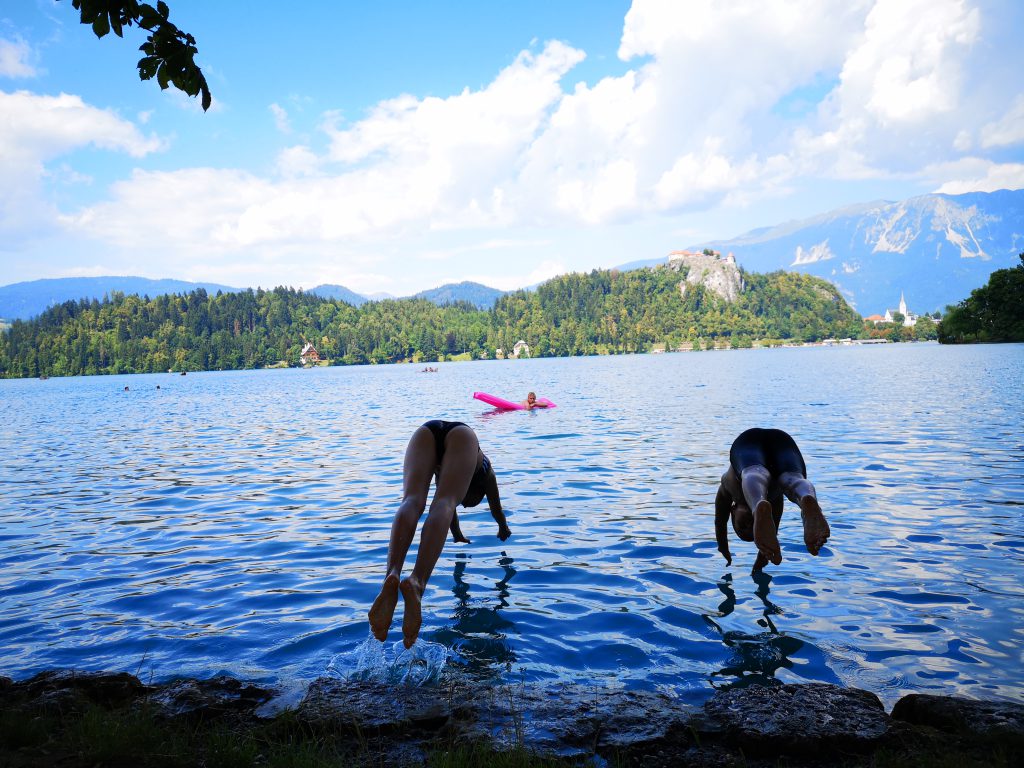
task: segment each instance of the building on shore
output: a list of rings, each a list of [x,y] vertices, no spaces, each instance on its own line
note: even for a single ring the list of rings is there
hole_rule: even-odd
[[[888,323],[892,323],[897,313],[903,316],[902,326],[907,327],[912,327],[918,322],[918,316],[910,311],[907,306],[903,292],[901,290],[899,305],[897,309],[886,309],[884,317],[884,321]]]
[[[300,364],[305,365],[313,365],[321,361],[321,357],[313,344],[306,342],[304,345],[300,354]]]

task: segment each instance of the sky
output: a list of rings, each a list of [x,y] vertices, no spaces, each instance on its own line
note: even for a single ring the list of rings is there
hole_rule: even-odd
[[[1024,3],[1016,0],[519,0],[515,2],[399,2],[168,0],[171,21],[195,37],[214,103],[205,114],[195,99],[138,79],[135,66],[145,34],[136,27],[98,41],[67,0],[0,0],[0,285],[43,278],[124,275],[212,282],[238,287],[343,285],[365,295],[404,295],[467,279],[505,290],[532,285],[561,273],[611,267],[850,205],[937,192],[956,193],[1024,188]]]

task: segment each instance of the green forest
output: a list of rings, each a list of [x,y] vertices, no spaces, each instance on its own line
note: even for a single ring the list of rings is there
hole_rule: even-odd
[[[1012,268],[997,270],[991,274],[987,284],[971,292],[970,296],[955,306],[949,308],[938,329],[939,343],[1008,342],[1024,342],[1024,251],[1019,255],[1020,263]]]
[[[861,318],[826,281],[798,273],[742,274],[746,287],[738,300],[730,304],[698,284],[679,291],[683,273],[662,266],[628,271],[603,270],[559,276],[530,291],[522,290],[501,296],[492,310],[481,311],[466,302],[440,306],[419,298],[368,302],[359,308],[289,288],[209,295],[203,288],[184,295],[164,295],[152,298],[115,293],[100,300],[69,301],[53,307],[32,320],[14,322],[6,333],[0,333],[0,377],[25,377],[238,369],[297,364],[304,343],[312,343],[322,357],[337,365],[493,358],[498,349],[509,350],[521,338],[530,346],[530,356],[568,356],[645,352],[655,348],[749,347],[755,343],[803,342],[868,335]]]

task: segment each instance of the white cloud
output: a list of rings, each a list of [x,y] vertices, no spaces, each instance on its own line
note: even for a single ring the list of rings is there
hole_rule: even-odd
[[[28,78],[35,77],[38,73],[35,67],[30,63],[32,52],[27,42],[20,40],[10,40],[0,39],[0,77],[17,78]]]
[[[654,188],[655,199],[660,207],[668,210],[706,203],[734,190],[749,185],[757,184],[764,172],[762,164],[754,158],[732,160],[719,152],[720,140],[708,139],[701,151],[688,153],[676,159],[675,163],[660,178]]]
[[[801,128],[803,155],[808,167],[844,178],[867,178],[919,172],[923,166],[953,151],[964,152],[971,142],[971,132],[981,115],[965,109],[965,101],[986,82],[992,64],[983,57],[992,55],[977,45],[982,31],[982,13],[966,0],[877,0],[863,19],[854,43],[845,51],[839,85],[822,104],[818,131],[811,125]]]
[[[79,97],[70,95],[42,96],[23,91],[11,93],[0,91],[0,193],[0,233],[9,238],[27,237],[33,230],[43,230],[55,214],[43,193],[43,183],[47,175],[47,163],[78,148],[91,146],[139,157],[162,148],[158,138],[141,134],[135,126],[112,112],[87,105]],[[80,181],[84,178],[64,163],[53,178],[66,182],[70,180]]]
[[[283,149],[277,157],[276,166],[278,173],[285,178],[291,178],[316,175],[321,169],[322,161],[309,147],[299,145]]]
[[[998,163],[980,160],[956,164],[965,170],[965,166],[970,166],[975,175],[967,175],[947,181],[939,186],[935,192],[947,194],[962,194],[970,192],[991,192],[1002,189],[1024,189],[1024,163]],[[952,173],[947,169],[946,174]]]
[[[981,130],[981,145],[985,148],[1013,146],[1019,144],[1024,144],[1024,93],[1015,99],[1006,113],[998,120],[985,125]]]
[[[23,91],[11,93],[0,91],[0,114],[5,115],[0,125],[0,162],[19,156],[29,156],[35,161],[41,161],[67,152],[73,148],[90,145],[110,150],[126,152],[134,157],[141,157],[162,147],[160,140],[154,136],[143,136],[134,125],[108,110],[102,110],[85,104],[80,97],[62,93],[58,96],[42,96]]]
[[[290,134],[292,129],[290,124],[287,110],[275,103],[270,103],[269,109],[273,116],[275,125],[278,131],[284,134]]]
[[[980,12],[962,0],[892,0],[877,2],[866,18],[863,39],[848,55],[843,69],[840,95],[848,109],[856,102],[865,105],[867,114],[883,125],[892,122],[926,123],[937,114],[949,112],[956,108],[962,77],[962,56],[977,39],[980,27]]]

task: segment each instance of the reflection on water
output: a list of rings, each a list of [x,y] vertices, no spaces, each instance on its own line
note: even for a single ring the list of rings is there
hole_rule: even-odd
[[[497,562],[503,576],[493,586],[492,593],[472,597],[470,584],[464,578],[469,562],[463,555],[457,556],[454,568],[454,584],[452,591],[457,601],[452,622],[443,626],[431,635],[432,639],[451,649],[457,661],[465,666],[473,676],[492,677],[498,671],[511,671],[516,656],[507,636],[515,632],[515,624],[498,611],[509,606],[508,584],[516,574],[514,559],[503,554]]]
[[[761,685],[779,684],[778,673],[780,669],[791,670],[794,664],[790,657],[821,655],[816,648],[807,649],[808,643],[779,630],[772,618],[784,614],[783,610],[769,599],[772,576],[764,571],[751,576],[757,587],[753,594],[761,601],[763,609],[756,623],[763,631],[751,632],[735,630],[725,631],[716,619],[728,616],[734,611],[737,601],[731,574],[726,574],[717,586],[725,598],[718,606],[717,614],[704,614],[705,620],[720,634],[723,644],[732,651],[722,668],[711,675],[710,684],[717,689],[726,689],[754,684]],[[817,681],[841,684],[841,680],[832,674],[824,674]]]
[[[1024,696],[1024,596],[1019,577],[1024,559],[1024,418],[1017,389],[1024,378],[1024,345],[756,350],[671,355],[444,364],[429,378],[406,366],[0,381],[0,673],[20,678],[46,668],[126,670],[150,679],[224,672],[264,681],[308,680],[325,672],[426,683],[453,672],[495,681],[594,681],[601,685],[661,690],[695,702],[717,687],[763,682],[835,681],[876,691],[889,704],[909,690],[1017,700]],[[464,421],[474,428],[497,473],[513,537],[500,542],[485,507],[459,512],[472,545],[447,544],[424,596],[423,630],[413,655],[401,648],[399,619],[386,644],[367,639],[366,611],[383,579],[388,533],[401,491],[403,450],[413,429],[431,417]],[[778,426],[792,432],[802,450],[834,535],[820,558],[805,552],[798,512],[789,505],[779,531],[785,561],[752,581],[753,545],[733,540],[734,565],[726,568],[714,544],[712,500],[734,436],[749,426]],[[470,397],[480,389],[515,398],[531,389],[560,403],[558,409],[492,414]]]

